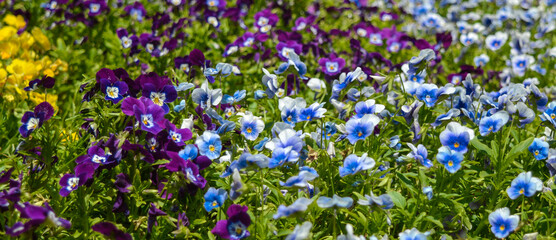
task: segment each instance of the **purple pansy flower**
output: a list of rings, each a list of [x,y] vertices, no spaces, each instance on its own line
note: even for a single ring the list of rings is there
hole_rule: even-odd
[[[192,138],[192,134],[191,130],[186,128],[184,129],[177,129],[175,125],[168,121],[166,121],[166,128],[168,131],[168,139],[175,143],[178,146],[184,146],[186,141]]]
[[[109,158],[109,156],[105,153],[104,149],[98,146],[91,146],[93,147],[89,148],[86,155],[79,156],[75,161],[77,162],[75,163],[82,164],[91,163],[93,168],[96,169],[101,165],[104,165],[110,163]]]
[[[33,91],[38,89],[38,87],[51,88],[53,87],[55,83],[55,79],[46,75],[44,75],[42,79],[37,79],[30,81],[28,87],[25,87],[24,90],[27,91]]]
[[[124,173],[121,173],[116,176],[116,180],[114,183],[119,192],[126,193],[130,192],[129,188],[131,185],[131,181],[129,178],[129,176]]]
[[[316,17],[317,16],[311,15],[310,15],[306,17],[300,17],[295,21],[295,25],[296,26],[292,27],[292,31],[301,31],[305,29],[306,27],[310,25],[315,21]]]
[[[104,68],[97,72],[97,77],[99,80],[102,92],[105,94],[105,100],[112,101],[115,105],[119,102],[128,91],[128,87],[126,83],[118,79],[112,70]]]
[[[156,219],[157,216],[163,216],[167,215],[165,212],[157,208],[154,204],[155,203],[151,203],[151,207],[148,212],[148,231],[150,234],[153,225],[158,225],[158,223]]]
[[[68,220],[61,218],[57,217],[48,203],[45,203],[45,207],[36,206],[29,204],[31,203],[25,202],[27,203],[14,205],[16,209],[20,212],[20,217],[23,218],[30,219],[25,224],[18,222],[14,224],[11,228],[6,229],[6,234],[13,236],[17,236],[36,227],[45,222],[47,222],[57,227],[63,227],[67,229],[71,228],[71,224]]]
[[[137,49],[137,45],[139,44],[139,38],[135,35],[130,35],[127,30],[123,28],[119,28],[116,32],[121,42],[123,48],[128,49],[126,48],[131,48],[130,55],[135,54],[133,53],[138,53],[140,50]]]
[[[75,169],[75,174],[66,174],[60,179],[59,183],[62,187],[60,190],[59,194],[64,197],[68,196],[71,192],[75,190],[80,186],[81,186],[90,178],[91,178],[94,172],[92,164],[87,163],[83,164],[79,164]]]
[[[89,0],[82,3],[89,9],[89,11],[88,15],[92,17],[99,15],[104,11],[108,11],[109,9],[107,3],[106,5],[106,0]]]
[[[36,106],[33,112],[29,111],[24,114],[21,120],[23,124],[19,129],[20,134],[25,138],[29,136],[34,130],[41,127],[43,123],[52,117],[54,113],[53,107],[47,102],[43,102]]]
[[[277,15],[272,13],[270,9],[266,9],[259,12],[254,15],[255,20],[254,24],[257,29],[259,29],[260,32],[264,33],[269,32],[271,28],[275,26],[279,19]]]
[[[170,82],[168,78],[164,76],[159,76],[153,72],[148,74],[142,75],[138,78],[139,83],[140,83],[143,90],[142,93],[143,96],[149,98],[155,104],[162,107],[166,113],[170,112],[167,103],[172,102],[177,98],[177,92],[174,86]]]
[[[150,99],[143,97],[139,99],[128,97],[122,103],[122,112],[129,116],[135,116],[136,120],[140,122],[141,128],[143,130],[149,132],[153,134],[158,134],[163,128],[165,119],[164,117],[165,113],[162,107],[158,105],[153,103]]]
[[[177,172],[179,171],[183,173],[188,181],[194,185],[200,188],[204,188],[207,181],[200,175],[199,170],[200,170],[198,165],[194,163],[190,160],[184,160],[178,153],[172,152],[167,152],[168,156],[170,157],[171,161],[167,164],[165,166],[169,171],[173,172]]]
[[[100,233],[108,237],[110,237],[110,239],[121,240],[131,240],[133,239],[130,234],[124,232],[124,231],[120,230],[113,224],[109,222],[101,222],[92,226],[92,230]]]
[[[126,6],[124,9],[124,11],[132,17],[132,19],[142,22],[143,19],[146,15],[147,14],[145,9],[143,5],[139,2],[135,2],[134,4]]]
[[[228,208],[227,213],[229,219],[225,220],[221,220],[217,222],[215,227],[213,228],[211,232],[216,235],[220,236],[221,238],[234,240],[246,238],[251,235],[247,229],[251,223],[251,219],[247,213],[249,207],[233,204]]]
[[[288,41],[284,42],[281,42],[277,44],[276,48],[279,54],[279,56],[282,60],[287,61],[289,58],[289,52],[292,51],[296,53],[297,55],[301,54],[302,50],[302,45],[298,43],[295,41]]]
[[[319,64],[323,72],[328,75],[333,76],[339,74],[342,68],[343,69],[345,65],[345,61],[344,59],[340,57],[336,57],[335,54],[331,53],[329,57],[330,58],[323,58],[319,59]]]

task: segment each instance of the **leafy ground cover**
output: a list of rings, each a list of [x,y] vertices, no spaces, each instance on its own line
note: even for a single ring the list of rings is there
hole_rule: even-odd
[[[425,0],[335,1],[170,0],[164,1],[84,0],[0,1],[0,212],[0,232],[5,237],[43,239],[364,239],[551,239],[555,237],[555,193],[556,155],[554,133],[556,129],[555,42],[556,3],[552,0],[432,1]]]

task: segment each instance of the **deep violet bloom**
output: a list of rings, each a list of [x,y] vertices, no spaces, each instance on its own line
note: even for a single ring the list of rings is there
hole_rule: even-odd
[[[74,174],[66,174],[60,179],[59,183],[61,187],[59,194],[63,197],[68,196],[71,192],[75,190],[80,186],[81,186],[93,175],[93,171],[94,167],[90,164],[80,164],[76,166]]]
[[[44,122],[51,118],[54,114],[54,108],[47,102],[43,102],[36,106],[33,112],[29,111],[24,114],[21,120],[23,124],[19,129],[20,134],[25,138],[29,136],[34,130],[41,127]]]
[[[322,71],[326,74],[332,76],[336,75],[343,69],[345,65],[345,61],[344,59],[340,57],[336,57],[334,54],[330,54],[329,58],[323,58],[319,59],[319,64],[320,66]]]
[[[88,155],[84,155],[80,156],[74,161],[79,164],[84,164],[91,163],[93,168],[95,169],[99,167],[100,165],[104,165],[110,163],[109,160],[109,156],[105,153],[104,149],[98,146],[93,146],[88,149],[87,154]]]
[[[126,48],[131,48],[130,55],[137,53],[141,52],[140,51],[137,47],[139,43],[139,39],[136,35],[132,35],[128,34],[127,30],[123,28],[117,28],[116,32],[121,42],[123,48],[128,49]]]
[[[167,77],[163,76],[158,76],[156,73],[152,72],[148,74],[142,75],[136,80],[140,83],[143,90],[141,95],[150,99],[155,104],[162,107],[165,113],[169,113],[169,108],[167,104],[174,101],[177,97],[177,92],[175,88],[171,83]]]
[[[131,240],[133,239],[130,234],[126,233],[123,231],[118,229],[113,223],[107,222],[101,222],[92,226],[92,230],[98,232],[111,239],[120,240]]]
[[[178,153],[172,152],[167,152],[168,156],[170,157],[171,161],[164,166],[171,172],[182,172],[184,175],[187,181],[200,188],[204,188],[206,184],[206,180],[200,175],[199,170],[199,166],[188,159],[188,160],[183,159]]]
[[[143,5],[139,2],[135,2],[134,4],[126,6],[124,9],[124,11],[132,17],[132,19],[142,22],[143,19],[146,15],[147,14],[145,9]]]
[[[221,220],[217,222],[215,227],[213,228],[211,232],[216,235],[222,238],[235,240],[249,237],[251,235],[247,229],[251,223],[251,219],[247,213],[249,207],[234,204],[229,207],[227,211],[228,219],[226,220]]]
[[[300,31],[304,30],[307,26],[312,25],[316,18],[316,16],[312,15],[310,15],[306,17],[300,17],[295,21],[295,25],[296,26],[292,27],[292,31]]]
[[[177,129],[176,126],[169,121],[166,121],[166,128],[168,131],[168,139],[175,143],[178,146],[183,146],[185,145],[185,141],[189,140],[192,138],[192,134],[191,130],[187,128],[181,129]]]
[[[140,122],[141,128],[143,130],[149,132],[153,134],[158,134],[163,128],[165,119],[164,116],[165,114],[163,108],[158,105],[153,103],[150,99],[143,97],[139,99],[129,97],[124,99],[121,106],[123,113],[129,116],[135,116],[137,121]]]
[[[28,87],[25,87],[24,90],[27,91],[33,91],[38,89],[38,87],[43,87],[48,89],[53,87],[55,83],[55,79],[46,75],[44,75],[42,79],[37,79],[30,81]]]
[[[121,173],[116,176],[116,180],[114,183],[115,186],[119,192],[126,193],[130,192],[129,186],[130,188],[131,186],[131,181],[129,177],[129,176],[124,173]]]
[[[88,8],[90,10],[89,11],[88,15],[92,17],[99,15],[104,11],[108,11],[109,9],[107,3],[106,5],[106,0],[91,0],[83,2],[84,6]]]
[[[100,83],[101,89],[105,96],[105,100],[112,101],[115,105],[119,102],[128,91],[128,87],[126,83],[118,79],[113,71],[105,68],[98,71],[97,74],[97,78]]]
[[[38,226],[46,222],[53,225],[57,227],[63,227],[67,229],[71,228],[71,224],[68,220],[61,218],[57,217],[47,202],[44,207],[36,206],[32,205],[28,202],[22,204],[17,204],[13,206],[20,212],[20,218],[24,218],[29,219],[25,224],[18,222],[10,228],[6,229],[6,234],[13,236],[17,236]]]
[[[150,233],[152,228],[154,225],[158,225],[158,223],[156,219],[159,216],[163,216],[167,215],[165,212],[157,208],[154,203],[150,203],[151,206],[148,212],[148,232]]]
[[[279,19],[278,15],[272,13],[270,9],[266,9],[259,12],[254,15],[255,20],[254,24],[257,29],[259,29],[260,32],[264,33],[269,32],[271,28],[275,26]]]
[[[291,51],[296,52],[294,53],[298,55],[301,54],[302,50],[302,45],[298,43],[295,41],[288,41],[284,42],[280,42],[276,45],[276,49],[279,53],[279,57],[284,61],[286,61],[290,58],[289,54]]]

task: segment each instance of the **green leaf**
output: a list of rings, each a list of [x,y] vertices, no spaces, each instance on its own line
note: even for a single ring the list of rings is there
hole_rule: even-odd
[[[493,151],[486,145],[480,142],[478,138],[475,138],[470,141],[470,142],[473,146],[475,149],[484,151],[489,155],[493,155]]]
[[[401,195],[402,194],[396,191],[389,191],[388,193],[392,199],[392,200],[396,206],[400,207],[400,208],[404,209],[406,205],[406,201],[405,197]]]
[[[527,139],[514,146],[511,150],[506,156],[510,159],[514,158],[516,156],[525,150],[531,145],[534,140],[534,137],[531,137]]]
[[[441,221],[438,220],[431,216],[427,216],[426,215],[425,220],[430,222],[436,225],[440,228],[444,228],[444,227]]]

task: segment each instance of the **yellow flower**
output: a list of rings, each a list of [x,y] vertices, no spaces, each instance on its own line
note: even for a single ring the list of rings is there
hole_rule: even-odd
[[[0,41],[3,41],[10,38],[15,34],[17,33],[17,29],[13,28],[15,27],[8,26],[6,26],[0,29]]]
[[[19,34],[19,41],[23,49],[29,49],[35,42],[35,40],[31,34],[27,32],[23,32],[20,36]]]
[[[28,62],[23,60],[18,59],[14,59],[9,66],[6,67],[6,70],[15,77],[16,83],[14,84],[21,84],[24,82],[22,81],[27,81],[33,78],[38,74],[37,70],[37,66],[32,62]]]
[[[3,87],[6,82],[7,78],[7,71],[5,69],[1,68],[0,69],[0,87]]]
[[[42,46],[44,50],[50,50],[51,48],[51,44],[49,40],[38,27],[34,27],[31,32],[36,41]]]
[[[19,47],[16,41],[8,41],[6,42],[0,42],[0,55],[1,59],[8,59],[18,53]]]
[[[23,17],[24,16],[19,15],[15,16],[11,14],[9,14],[4,18],[4,22],[18,29],[21,29],[26,26],[26,23]]]

